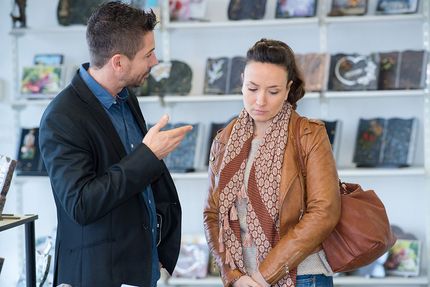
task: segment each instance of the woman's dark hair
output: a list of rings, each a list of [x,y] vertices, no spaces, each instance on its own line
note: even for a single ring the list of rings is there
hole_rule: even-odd
[[[281,66],[286,69],[288,77],[287,82],[292,81],[292,83],[287,101],[296,109],[297,105],[297,101],[303,97],[305,93],[303,77],[298,69],[292,49],[288,45],[281,41],[266,39],[263,38],[255,43],[248,51],[246,59],[247,63],[252,62],[250,61],[265,63],[269,63]]]
[[[99,68],[104,66],[113,55],[119,53],[125,55],[131,60],[142,47],[142,36],[146,33],[153,30],[157,23],[156,16],[152,10],[147,12],[123,3],[115,1],[102,4],[98,8],[90,17],[87,24],[86,38],[89,49],[91,65]]]

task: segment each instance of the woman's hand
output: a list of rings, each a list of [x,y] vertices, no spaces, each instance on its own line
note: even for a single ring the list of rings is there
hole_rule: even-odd
[[[252,279],[260,285],[257,286],[266,287],[270,287],[270,284],[267,283],[264,278],[259,271],[257,271],[251,275]]]
[[[250,276],[244,275],[245,276],[241,276],[238,280],[233,283],[233,287],[262,287],[262,286],[258,284],[255,280],[253,280]]]

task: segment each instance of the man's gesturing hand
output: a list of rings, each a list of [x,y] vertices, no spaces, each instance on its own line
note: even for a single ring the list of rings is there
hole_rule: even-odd
[[[150,148],[152,152],[156,155],[159,160],[164,158],[179,145],[183,138],[185,137],[186,133],[192,130],[192,126],[188,125],[164,131],[160,130],[165,127],[169,120],[168,115],[163,115],[161,119],[153,127],[148,130],[148,132],[143,139],[142,142]]]

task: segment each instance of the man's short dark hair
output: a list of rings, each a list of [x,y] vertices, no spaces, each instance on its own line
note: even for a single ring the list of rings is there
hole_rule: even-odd
[[[146,11],[138,9],[124,3],[115,1],[102,4],[91,16],[88,21],[87,26],[86,38],[89,49],[91,66],[100,68],[104,66],[113,55],[118,53],[126,56],[132,60],[136,54],[142,47],[142,38],[148,31],[153,31],[157,23],[156,16],[152,10]]]

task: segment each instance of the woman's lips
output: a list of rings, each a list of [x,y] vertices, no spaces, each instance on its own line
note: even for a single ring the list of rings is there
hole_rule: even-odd
[[[260,110],[254,109],[254,114],[258,115],[262,115],[266,113],[266,111],[262,110]]]

